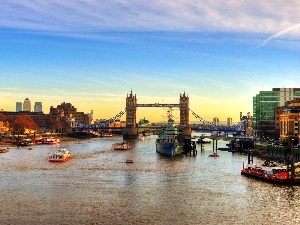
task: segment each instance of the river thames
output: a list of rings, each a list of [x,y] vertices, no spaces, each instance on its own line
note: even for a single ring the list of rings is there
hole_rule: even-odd
[[[243,162],[247,163],[247,156],[241,154],[224,151],[218,151],[219,158],[209,158],[212,153],[212,144],[205,144],[204,151],[200,152],[200,145],[197,145],[198,155],[169,158],[159,155],[155,150],[155,143],[156,135],[146,137],[145,141],[137,140],[130,140],[133,146],[132,150],[124,151],[111,150],[112,143],[123,141],[122,136],[82,140],[78,142],[63,142],[59,145],[52,146],[46,145],[34,145],[30,151],[25,147],[12,147],[12,151],[0,155],[1,166],[0,185],[0,224],[99,224],[168,224],[277,224],[300,224],[300,187],[291,187],[279,186],[254,180],[240,175]],[[68,148],[71,152],[71,160],[64,163],[48,163],[48,155],[60,148]],[[218,147],[225,147],[226,141],[218,141]],[[127,159],[131,159],[134,163],[125,163]],[[259,159],[253,158],[255,162],[260,163]]]

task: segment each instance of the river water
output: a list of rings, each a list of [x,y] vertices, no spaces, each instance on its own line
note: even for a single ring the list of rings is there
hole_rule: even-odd
[[[155,152],[155,135],[143,141],[137,140],[131,140],[133,148],[127,151],[121,151],[111,150],[111,144],[122,141],[122,137],[88,139],[78,142],[62,142],[59,146],[39,145],[33,146],[32,151],[25,147],[13,147],[11,151],[0,155],[1,168],[0,179],[0,224],[123,224],[215,224],[300,224],[300,208],[299,203],[300,187],[288,187],[273,185],[248,178],[240,175],[242,164],[247,161],[248,156],[224,151],[218,151],[219,158],[212,158],[208,156],[213,153],[212,144],[205,144],[204,151],[200,152],[200,145],[197,145],[198,156],[182,156],[175,158],[164,157]],[[71,160],[64,163],[50,163],[47,159],[48,155],[57,150],[66,147],[71,151]],[[225,147],[226,142],[218,140],[218,147]],[[134,163],[126,163],[126,159],[131,159]],[[260,159],[254,159],[258,164]]]

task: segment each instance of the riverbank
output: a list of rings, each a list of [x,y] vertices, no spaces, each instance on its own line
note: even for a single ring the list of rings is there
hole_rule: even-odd
[[[1,138],[0,142],[0,146],[9,146],[9,145],[13,146],[17,144],[17,140],[15,139],[5,138]],[[65,136],[61,136],[63,137],[55,137],[57,138],[61,141],[59,142],[65,142],[78,141],[78,138]],[[49,137],[45,137],[43,138],[47,138]]]
[[[278,163],[285,164],[287,160],[287,158],[292,156],[294,161],[296,162],[300,162],[300,150],[298,149],[292,148],[288,146],[266,145],[268,144],[254,143],[254,148],[246,149],[241,149],[240,153],[245,154],[249,154],[250,150],[250,154],[254,156],[263,160],[269,160],[274,161]]]

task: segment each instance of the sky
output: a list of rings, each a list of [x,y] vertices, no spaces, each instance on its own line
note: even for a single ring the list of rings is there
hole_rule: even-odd
[[[126,107],[126,97],[131,91],[136,95],[138,103],[179,103],[180,94],[186,93],[189,97],[191,110],[208,122],[216,117],[223,121],[230,117],[237,123],[241,111],[245,116],[248,112],[253,113],[252,104],[253,97],[261,91],[270,91],[274,88],[299,88],[300,58],[300,1],[296,0],[283,1],[245,0],[216,0],[212,1],[202,0],[174,0],[170,1],[154,0],[79,0],[75,1],[47,0],[0,0],[0,109],[7,111],[16,111],[16,102],[22,102],[28,97],[32,103],[42,101],[44,113],[48,113],[51,106],[56,107],[63,102],[71,103],[78,111],[88,113],[93,109],[94,119],[111,119]],[[165,121],[166,108],[137,108],[137,119],[145,118],[151,121]],[[191,113],[189,121],[198,121]]]

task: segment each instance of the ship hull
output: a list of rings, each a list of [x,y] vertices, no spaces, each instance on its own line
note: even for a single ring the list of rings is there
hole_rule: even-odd
[[[166,143],[156,143],[156,151],[161,154],[168,156],[174,156],[181,155],[183,152],[183,145],[179,144],[181,143],[168,142]]]
[[[57,159],[53,158],[49,159],[49,162],[65,162],[69,160],[70,158],[70,156],[66,156],[66,157],[59,159]]]

